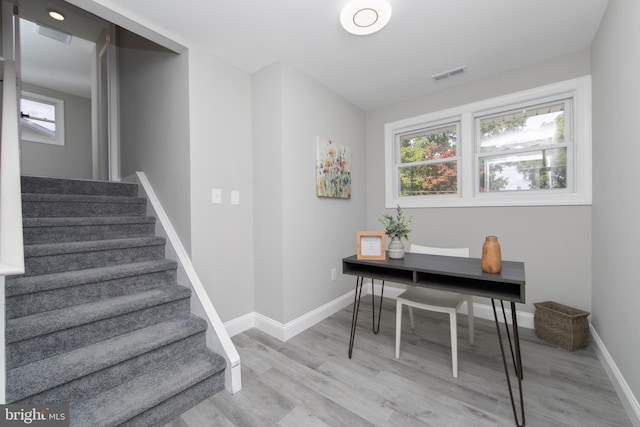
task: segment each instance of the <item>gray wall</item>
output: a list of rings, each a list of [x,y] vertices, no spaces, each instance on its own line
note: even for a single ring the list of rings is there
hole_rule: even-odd
[[[22,82],[22,90],[62,100],[64,101],[65,130],[65,145],[61,146],[27,141],[21,141],[21,174],[26,175],[44,176],[66,178],[92,179],[92,144],[91,121],[91,100],[89,99]]]
[[[629,0],[612,0],[592,47],[593,91],[594,190],[593,195],[593,247],[592,260],[593,290],[592,323],[635,397],[640,397],[640,371],[637,364],[640,359],[640,340],[635,329],[640,323],[640,311],[637,304],[640,299],[640,283],[636,269],[638,258],[640,196],[633,183],[637,182],[637,167],[640,156],[640,146],[636,124],[640,113],[638,102],[640,98],[640,27],[637,22],[640,15],[640,2]]]
[[[365,224],[366,176],[364,129],[364,112],[285,62],[277,62],[253,75],[254,152],[255,280],[256,311],[282,323],[286,323],[343,295],[354,287],[352,280],[340,274],[342,258],[355,253],[355,235]],[[334,143],[350,146],[352,158],[352,196],[350,200],[318,198],[315,193],[315,149],[317,136],[331,139]],[[331,281],[331,268],[338,269],[337,281]]]
[[[258,279],[254,284],[255,306],[254,310],[270,318],[281,321],[284,317],[284,242],[283,236],[285,225],[283,218],[283,200],[284,196],[283,179],[283,153],[284,149],[283,134],[282,63],[277,63],[261,70],[252,76],[253,155],[256,160],[253,168],[254,183],[254,274]]]
[[[189,87],[191,179],[191,222],[192,262],[215,307],[224,322],[254,312],[253,275],[253,203],[252,172],[253,156],[251,145],[251,82],[249,74],[239,70],[193,47],[189,52]],[[222,189],[222,204],[212,205],[212,188]],[[240,205],[230,205],[230,191],[240,191]]]
[[[544,207],[429,208],[405,209],[406,213],[414,217],[411,228],[410,242],[434,246],[453,247],[469,247],[471,257],[480,257],[485,235],[497,235],[501,244],[503,259],[525,261],[526,271],[526,304],[519,306],[519,310],[534,312],[532,302],[552,300],[586,310],[591,310],[591,206]],[[384,123],[415,116],[589,74],[590,70],[590,56],[588,50],[464,85],[369,112],[366,120],[367,154],[367,223],[370,230],[383,230],[377,219],[384,211]]]
[[[188,54],[179,55],[160,51],[120,48],[119,53],[120,79],[121,175],[127,177],[138,171],[144,171],[160,200],[187,251],[190,251],[190,189],[188,75]]]

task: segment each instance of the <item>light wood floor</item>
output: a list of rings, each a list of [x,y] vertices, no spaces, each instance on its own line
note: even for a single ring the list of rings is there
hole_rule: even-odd
[[[242,391],[233,396],[224,391],[199,404],[164,427],[239,426],[265,426],[274,425],[286,427],[327,426],[515,426],[493,322],[476,318],[475,346],[469,346],[465,315],[458,316],[459,352],[459,379],[452,378],[447,316],[416,310],[416,331],[411,331],[407,313],[403,318],[403,335],[400,360],[394,358],[395,310],[394,301],[384,299],[380,334],[374,335],[371,330],[371,299],[369,295],[362,302],[352,360],[347,357],[351,317],[350,306],[286,342],[281,342],[257,330],[250,330],[234,337],[242,362]],[[601,364],[591,347],[572,353],[552,346],[538,339],[532,330],[520,328],[523,357],[526,426],[632,426]]]

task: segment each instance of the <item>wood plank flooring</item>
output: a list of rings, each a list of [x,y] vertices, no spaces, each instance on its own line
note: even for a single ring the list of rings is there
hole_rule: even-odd
[[[233,337],[242,361],[242,391],[233,396],[223,391],[186,412],[164,427],[247,426],[317,427],[324,426],[514,426],[514,422],[494,323],[480,318],[475,321],[475,346],[469,345],[466,315],[458,316],[459,379],[452,378],[447,315],[416,310],[416,330],[411,330],[407,313],[403,317],[403,332],[400,359],[394,358],[395,322],[395,301],[384,299],[380,333],[374,336],[372,329],[371,296],[362,301],[352,360],[347,357],[352,307],[348,307],[286,342],[282,342],[254,329]],[[521,347],[523,352],[525,413],[527,426],[632,426],[631,422],[593,349],[589,348],[572,353],[555,347],[537,338],[532,330],[520,328]]]

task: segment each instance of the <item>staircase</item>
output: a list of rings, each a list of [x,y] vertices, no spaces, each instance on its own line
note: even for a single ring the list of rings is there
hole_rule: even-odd
[[[155,219],[146,216],[146,200],[137,197],[137,185],[120,183],[28,177],[22,177],[25,254],[25,274],[6,278],[6,331],[7,403],[70,403],[70,425],[85,427],[112,426],[161,426],[196,404],[224,388],[225,359],[205,348],[206,322],[190,314],[190,290],[176,283],[176,262],[164,258],[165,239],[154,235]]]

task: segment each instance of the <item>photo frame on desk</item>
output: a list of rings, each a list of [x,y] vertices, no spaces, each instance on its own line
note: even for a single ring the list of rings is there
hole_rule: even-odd
[[[380,232],[370,231],[359,231],[357,234],[357,259],[362,260],[386,260],[386,251],[385,232],[381,231]]]

